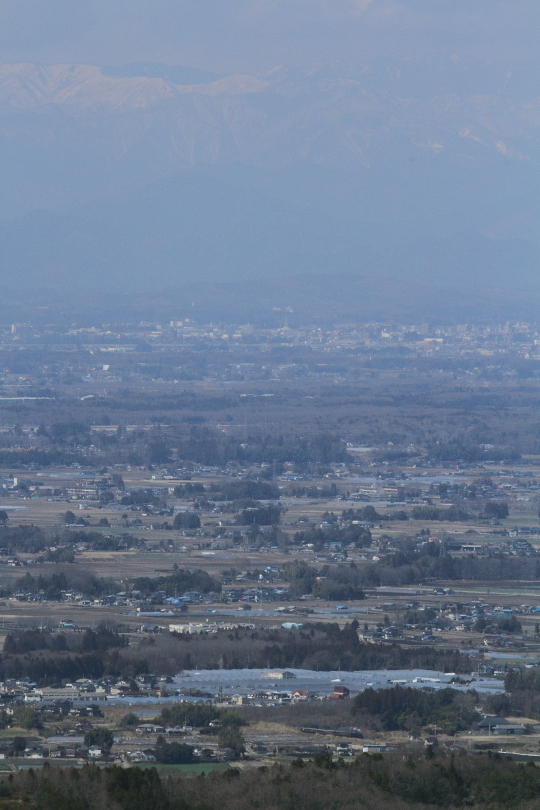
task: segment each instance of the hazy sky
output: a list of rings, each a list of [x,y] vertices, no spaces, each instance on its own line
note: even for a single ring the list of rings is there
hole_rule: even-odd
[[[260,71],[282,64],[304,66],[320,62],[358,63],[379,55],[399,57],[435,53],[469,61],[537,61],[540,26],[540,3],[536,0],[0,0],[2,62],[34,61],[48,63],[73,61],[100,64],[123,64],[135,61],[161,61],[171,64],[185,64],[219,72]]]

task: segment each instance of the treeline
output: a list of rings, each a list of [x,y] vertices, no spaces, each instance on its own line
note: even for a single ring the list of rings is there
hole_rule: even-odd
[[[47,546],[51,544],[43,530],[37,526],[31,525],[22,525],[16,526],[0,525],[0,548],[4,549],[11,554],[18,552],[27,553],[38,553],[44,551]]]
[[[526,669],[516,668],[509,671],[505,678],[506,695],[495,696],[490,701],[490,710],[498,714],[508,714],[540,719],[540,671],[536,668]]]
[[[372,536],[370,531],[367,527],[355,524],[341,528],[336,525],[324,529],[318,528],[307,529],[302,531],[296,532],[293,537],[294,544],[303,545],[312,544],[315,551],[322,551],[324,547],[332,543],[340,544],[343,548],[353,543],[356,548],[362,548],[370,546],[372,541]]]
[[[218,738],[218,743],[221,748],[232,748],[237,756],[245,752],[245,740],[240,728],[248,724],[247,719],[237,711],[201,703],[189,703],[183,702],[164,707],[154,722],[166,726],[176,726],[181,725],[197,727],[205,734],[215,734]],[[162,737],[158,737],[155,754],[157,761],[166,764],[177,764],[193,761],[193,747],[175,743],[166,744]]]
[[[154,755],[158,763],[167,765],[178,764],[188,764],[194,762],[194,747],[188,744],[175,742],[167,743],[162,736],[158,736],[156,743],[156,747],[154,750]]]
[[[34,576],[28,573],[14,581],[14,591],[24,594],[39,595],[48,600],[59,600],[64,592],[71,589],[80,591],[84,596],[96,598],[115,594],[119,587],[115,579],[101,578],[67,565],[64,570],[58,571],[49,575],[41,574]],[[158,603],[165,597],[181,596],[187,591],[197,591],[201,593],[216,593],[221,591],[221,583],[202,570],[180,569],[167,576],[151,577],[139,577],[134,579],[130,590],[146,598],[151,597]],[[4,596],[13,590],[4,588]]]
[[[8,655],[0,657],[0,680],[28,678],[41,686],[67,681],[72,681],[82,678],[98,678],[108,675],[131,678],[138,674],[145,674],[151,671],[147,661],[127,662],[117,650],[109,650],[75,654],[49,650],[41,650],[34,654]]]
[[[149,672],[147,661],[141,661],[135,665],[122,659],[119,650],[128,647],[128,639],[117,632],[106,627],[100,627],[95,631],[88,629],[83,633],[54,633],[39,630],[17,631],[7,635],[0,661],[0,680],[25,678],[29,678],[40,685],[44,685],[66,680],[70,681],[85,677],[98,678],[108,674],[116,676],[124,675],[132,677],[136,674]]]
[[[200,528],[201,524],[200,518],[198,514],[190,513],[184,513],[180,512],[175,515],[173,522],[173,529],[188,529],[190,530]]]
[[[182,669],[294,668],[316,670],[346,670],[413,669],[420,668],[459,673],[472,672],[473,662],[468,656],[457,651],[425,647],[402,647],[397,644],[374,644],[361,642],[358,637],[358,623],[354,621],[341,630],[337,624],[323,623],[308,623],[298,630],[248,630],[220,631],[213,635],[179,634],[161,634],[145,639],[134,649],[129,648],[125,653],[128,659],[153,661],[154,670],[159,664],[160,670],[174,673]]]
[[[36,577],[27,572],[24,576],[15,581],[15,592],[42,596],[46,599],[56,601],[62,597],[62,592],[72,589],[81,591],[85,596],[96,597],[113,594],[117,591],[118,585],[113,579],[101,578],[83,571],[71,570],[66,565],[66,570],[62,570],[49,576],[40,574]]]
[[[30,465],[34,468],[39,467],[47,467],[53,465],[69,466],[75,463],[83,465],[87,463],[85,457],[79,454],[58,449],[44,450],[31,449],[25,450],[16,449],[12,450],[1,449],[0,452],[0,467],[14,468],[18,468]]]
[[[107,437],[107,443],[100,449],[114,459],[121,459],[132,464],[165,464],[171,462],[174,454],[176,459],[211,466],[223,467],[231,460],[243,465],[263,463],[281,465],[286,462],[301,464],[343,462],[350,460],[344,443],[340,438],[329,434],[319,434],[308,438],[296,437],[288,441],[281,436],[250,436],[247,442],[194,424],[187,437],[180,429],[156,430],[153,434],[131,433],[121,437],[113,437],[114,443],[111,447],[111,437]]]
[[[122,410],[133,411],[140,411],[144,413],[190,411],[194,411],[197,415],[187,415],[183,417],[182,421],[189,424],[205,420],[199,415],[204,411],[212,412],[239,407],[241,400],[235,396],[206,396],[192,392],[183,392],[179,394],[155,393],[147,393],[143,391],[126,387],[110,397],[103,398],[98,396],[85,402],[86,407],[101,410],[105,407],[113,412]]]
[[[87,531],[83,529],[67,529],[57,536],[55,542],[59,542],[74,545],[86,544],[95,550],[119,550],[136,546],[141,544],[141,538],[132,535],[128,533],[117,536],[106,535],[95,531]]]
[[[304,438],[298,437],[286,440],[281,436],[250,436],[247,442],[229,437],[224,437],[207,428],[193,426],[189,439],[182,441],[178,444],[178,454],[180,458],[212,466],[222,466],[229,461],[236,461],[243,464],[278,463],[290,462],[302,464],[309,463],[320,463],[343,462],[350,460],[345,444],[339,437],[326,433]]]
[[[235,522],[239,525],[271,526],[280,524],[282,513],[280,507],[270,504],[266,506],[258,505],[254,501],[254,505],[241,509],[238,514]]]
[[[372,505],[368,505],[360,509],[347,509],[342,511],[342,517],[349,520],[359,520],[367,522],[376,522],[391,520],[408,520],[409,518],[408,514],[402,510],[390,513],[379,513]]]
[[[28,678],[42,685],[86,677],[98,678],[107,675],[129,679],[158,670],[173,675],[181,669],[237,669],[249,667],[264,668],[268,667],[331,670],[338,668],[345,671],[389,669],[411,669],[420,668],[461,673],[471,672],[472,662],[468,656],[455,651],[427,648],[403,648],[396,644],[366,644],[359,642],[355,622],[341,630],[338,625],[319,624],[309,625],[299,631],[253,631],[249,630],[223,631],[211,636],[187,634],[162,634],[145,638],[136,648],[113,645],[101,650],[99,638],[85,641],[79,652],[54,648],[55,642],[51,639],[51,646],[22,653],[7,653],[0,656],[0,680]]]
[[[93,444],[100,450],[100,462],[105,464],[126,463],[137,465],[166,464],[175,461],[193,462],[211,466],[224,466],[231,460],[243,465],[267,463],[278,469],[286,462],[301,464],[322,464],[351,461],[342,438],[329,433],[321,433],[305,437],[301,436],[265,435],[250,433],[248,439],[225,435],[195,422],[205,418],[194,416],[163,428],[158,425],[151,431],[142,430],[126,431],[121,425],[115,433],[92,432],[90,422],[68,421],[40,427],[38,433],[44,445],[43,449],[0,449],[0,466],[12,468],[29,466],[39,468],[55,465],[88,464],[88,458],[84,451]],[[128,394],[120,406],[128,411],[134,406]],[[107,398],[107,408],[115,408],[115,400]],[[81,448],[80,452],[74,452],[71,448]],[[86,407],[92,407],[93,403],[87,402]],[[215,406],[219,411],[219,399]]]
[[[459,580],[487,581],[508,580],[526,580],[540,577],[540,556],[522,557],[502,554],[486,558],[468,557],[457,558],[443,553],[443,547],[439,542],[428,543],[421,552],[404,549],[385,556],[376,563],[355,563],[317,568],[299,560],[285,564],[282,568],[282,578],[290,583],[289,593],[292,598],[308,594],[331,600],[363,599],[363,589],[384,585],[396,586],[418,584],[430,579],[436,579],[448,581]],[[311,539],[324,530],[309,530],[300,534]],[[324,536],[332,535],[332,530],[325,531]],[[339,535],[348,530],[335,531]]]
[[[289,597],[294,598],[310,594],[316,597],[332,601],[362,599],[364,588],[385,585],[404,585],[420,583],[428,579],[488,581],[505,580],[516,581],[540,577],[540,556],[524,557],[499,554],[485,558],[468,557],[459,558],[444,554],[442,544],[435,542],[426,545],[421,552],[404,549],[384,557],[376,563],[356,563],[317,567],[299,560],[284,564],[280,575],[289,585]],[[215,593],[221,591],[221,583],[202,571],[180,570],[168,576],[135,578],[131,590],[140,592],[144,597],[155,597],[158,602],[161,596],[180,596],[187,591],[198,591],[202,593]],[[93,578],[92,587],[86,589],[84,593],[114,592],[114,583]],[[37,580],[27,575],[16,583],[20,589],[37,592]],[[312,539],[322,533],[325,538],[334,535],[332,530],[326,531],[317,529],[299,533],[303,538]],[[62,583],[57,579],[54,583],[58,588],[71,580],[62,574]],[[362,532],[369,532],[361,527],[351,527]],[[349,529],[336,531],[339,537]],[[40,582],[46,582],[45,577]]]
[[[309,565],[304,561],[295,560],[291,563],[286,563],[282,568],[282,578],[290,583],[289,596],[296,597],[308,594],[324,599],[337,600],[364,599],[364,594],[359,585],[358,569],[347,566],[324,566],[319,570]]]
[[[34,595],[42,594],[48,600],[60,600],[62,596],[62,591],[66,591],[69,587],[66,575],[62,572],[58,573],[54,573],[49,577],[41,575],[35,577],[27,572],[24,577],[17,579],[15,585],[18,592],[36,594]]]
[[[462,695],[449,687],[434,693],[427,693],[418,689],[396,686],[391,689],[382,689],[376,690],[369,688],[358,694],[352,701],[352,715],[366,714],[376,719],[381,728],[387,731],[404,729],[411,731],[428,726],[435,726],[446,734],[453,735],[457,732],[471,728],[479,719],[478,714],[474,709],[474,703],[477,695]]]
[[[252,500],[271,500],[280,498],[280,492],[277,487],[265,482],[250,480],[242,480],[240,481],[231,481],[224,484],[212,484],[209,489],[210,493],[210,499],[214,501],[232,501],[245,499]],[[191,485],[185,484],[186,488]]]
[[[120,498],[120,505],[130,506],[137,505],[147,505],[162,506],[166,504],[163,499],[153,494],[152,489],[135,489]]]
[[[245,769],[231,768],[222,773],[214,772],[203,778],[184,777],[174,772],[161,777],[156,769],[86,766],[79,770],[52,767],[47,764],[41,769],[11,773],[0,779],[0,807],[27,810],[171,810],[241,810],[287,808],[331,808],[335,810],[390,810],[462,807],[478,810],[488,807],[494,810],[535,810],[540,798],[540,773],[537,768],[515,763],[496,754],[476,757],[445,755],[416,755],[405,758],[401,755],[363,755],[348,763],[323,754],[314,756],[312,762],[294,758],[291,763]]]
[[[51,546],[71,546],[85,544],[98,550],[121,548],[140,544],[141,540],[128,534],[113,538],[105,536],[99,532],[82,529],[67,529],[52,533],[32,524],[15,526],[0,523],[0,550],[9,554],[23,553],[36,554],[43,552]],[[53,557],[47,556],[47,560],[63,562],[72,560],[56,559],[52,551]],[[68,510],[65,516],[75,518],[74,514]]]
[[[183,702],[164,707],[155,719],[155,723],[166,726],[172,726],[185,725],[208,730],[212,721],[219,720],[222,726],[240,727],[247,725],[247,720],[237,711],[203,703],[189,703]]]
[[[443,521],[451,522],[466,521],[474,518],[497,519],[503,519],[509,516],[508,505],[503,501],[487,501],[484,505],[483,512],[473,514],[461,506],[454,504],[446,508],[442,506],[427,504],[414,506],[410,515],[404,509],[388,513],[378,513],[373,506],[368,505],[362,509],[350,509],[342,511],[343,517],[353,520],[361,520],[366,522],[407,521],[411,517],[416,520]]]
[[[187,483],[182,485],[178,485],[174,487],[173,493],[175,497],[180,498],[189,498],[205,494],[205,489],[204,484],[200,483],[191,483]]]
[[[136,591],[147,597],[164,593],[166,597],[180,596],[189,591],[197,591],[201,593],[213,593],[221,591],[221,583],[204,571],[198,569],[194,570],[180,569],[173,574],[154,578],[146,577],[138,577],[133,580],[132,591]]]
[[[420,506],[415,506],[412,511],[412,517],[416,520],[445,521],[452,522],[469,520],[472,516],[470,513],[457,505],[453,505],[448,508],[444,508],[430,505],[422,505]]]
[[[284,490],[284,494],[288,497],[295,497],[300,498],[304,497],[314,499],[323,498],[321,499],[332,498],[339,496],[339,491],[336,484],[333,483],[329,486],[324,486],[320,487],[314,486],[292,486],[288,487]]]
[[[127,637],[103,625],[96,630],[87,629],[82,633],[53,633],[47,630],[35,630],[13,631],[7,634],[4,642],[3,655],[10,655],[23,654],[40,650],[65,651],[77,651],[88,652],[113,648],[125,647],[129,645]]]
[[[483,581],[512,580],[510,581],[535,579],[540,577],[540,555],[514,556],[506,554],[493,554],[492,556],[479,558],[473,555],[461,558],[454,557],[446,554],[441,543],[434,542],[428,544],[419,552],[404,549],[386,556],[375,564],[357,564],[359,587],[371,587],[383,585],[405,585],[418,584],[428,579]]]

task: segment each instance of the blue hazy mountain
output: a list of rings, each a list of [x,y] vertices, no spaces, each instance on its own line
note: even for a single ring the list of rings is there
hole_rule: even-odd
[[[106,76],[121,78],[134,78],[138,77],[159,78],[172,83],[182,85],[190,85],[203,84],[215,81],[223,77],[219,74],[197,68],[182,66],[171,66],[161,63],[151,62],[147,63],[138,62],[125,65],[101,67],[101,73]]]
[[[246,284],[266,290],[261,305],[280,292],[301,302],[303,289],[316,310],[324,302],[385,314],[400,308],[413,312],[466,305],[499,314],[525,312],[539,291],[540,204],[538,199],[540,150],[537,76],[519,62],[465,60],[425,54],[416,58],[359,60],[354,65],[322,65],[228,74],[142,61],[115,68],[81,64],[8,64],[0,69],[0,105],[3,188],[0,229],[3,288],[16,292],[22,278],[26,288],[68,289],[98,296],[198,287],[209,291],[214,283],[234,285],[240,300]],[[354,290],[356,305],[346,300],[346,289]]]

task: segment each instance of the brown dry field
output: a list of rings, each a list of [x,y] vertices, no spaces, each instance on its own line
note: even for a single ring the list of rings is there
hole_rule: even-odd
[[[116,579],[122,591],[122,580],[142,576],[154,577],[171,573],[175,562],[181,567],[200,568],[215,576],[223,569],[233,568],[240,571],[282,564],[293,559],[313,560],[316,555],[274,552],[247,552],[241,549],[224,549],[211,556],[196,546],[207,544],[211,538],[187,538],[178,532],[152,529],[156,518],[145,517],[140,513],[127,512],[129,518],[141,517],[143,528],[125,527],[118,509],[97,508],[90,503],[88,509],[77,510],[78,502],[8,498],[0,506],[20,506],[24,510],[10,512],[10,525],[33,524],[52,531],[63,529],[65,512],[70,509],[91,522],[90,530],[116,534],[128,532],[149,541],[165,542],[173,547],[165,551],[86,552],[77,556],[74,564],[79,570]],[[424,585],[422,596],[382,595],[367,591],[366,601],[350,604],[350,615],[314,616],[317,620],[337,621],[343,626],[355,609],[380,608],[368,616],[357,615],[360,622],[367,621],[371,628],[386,612],[393,618],[397,617],[396,609],[412,599],[437,608],[444,601],[470,601],[481,597],[489,604],[505,605],[540,604],[540,588],[528,583],[445,583],[455,591],[453,597],[437,597],[431,592],[434,586]],[[0,614],[0,621],[30,621],[38,623],[43,619],[55,622],[68,618],[83,626],[94,626],[100,621],[113,619],[135,628],[142,620],[128,608],[83,608],[68,604],[40,604],[8,601]],[[286,509],[281,528],[289,533],[297,530],[293,525],[301,515],[316,522],[326,510],[338,513],[349,505],[338,501],[283,498]],[[436,646],[481,648],[483,635],[452,632],[437,634]],[[397,538],[401,534],[413,535],[426,526],[426,522],[410,520],[377,526],[372,531],[375,540],[382,534]],[[471,529],[492,539],[499,539],[489,533],[490,527],[459,523],[437,523],[430,526],[432,533],[462,536]],[[27,573],[49,575],[57,566],[31,563],[23,568],[0,566],[0,583],[18,578]],[[153,481],[147,471],[121,471],[127,488],[138,487],[167,488],[177,481]],[[522,525],[537,525],[538,515],[521,512],[505,520],[505,528]],[[529,650],[540,648],[531,638],[536,620],[534,616],[520,616]],[[74,471],[54,469],[54,479],[46,473],[38,479],[45,486],[61,485],[63,477]],[[219,520],[230,521],[233,516],[203,513],[202,524],[208,531]],[[199,621],[203,611],[192,608],[185,619]],[[112,527],[99,530],[96,525],[101,517],[107,517]],[[257,624],[275,624],[279,617],[255,618]],[[329,607],[329,603],[300,603],[309,608]],[[206,484],[223,480],[209,476],[196,478]],[[353,490],[354,484],[338,481],[338,488]],[[478,475],[478,470],[454,480],[464,481]],[[165,625],[179,619],[147,619]],[[13,474],[26,478],[29,471],[11,470]],[[328,479],[310,482],[314,485],[328,485]],[[242,612],[242,621],[249,621],[249,612]],[[212,617],[219,621],[219,606],[214,606],[217,611]],[[169,504],[176,500],[164,492]],[[400,507],[387,504],[384,511]],[[386,603],[394,603],[394,607],[379,608]],[[430,470],[430,477],[443,470]],[[527,470],[527,463],[521,463],[520,469]],[[360,556],[360,552],[349,556],[354,559]],[[278,608],[279,604],[273,603],[267,607]],[[538,470],[531,465],[530,470],[536,474]],[[31,559],[36,555],[19,555]]]

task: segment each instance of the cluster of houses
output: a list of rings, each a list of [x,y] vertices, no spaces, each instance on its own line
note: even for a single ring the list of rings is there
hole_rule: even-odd
[[[39,713],[47,711],[49,706],[55,707],[54,713],[65,713],[62,708],[77,706],[92,708],[110,698],[127,697],[162,697],[174,694],[174,690],[170,687],[171,678],[150,674],[138,676],[129,682],[112,676],[107,676],[97,679],[82,678],[70,683],[45,687],[39,687],[28,678],[7,680],[0,683],[0,707],[9,713],[19,703],[30,704]]]
[[[529,730],[526,724],[519,724],[500,716],[492,715],[483,715],[477,727],[478,733],[490,735],[520,735],[525,734]],[[540,725],[538,726],[533,726],[532,731],[538,733],[540,730]]]
[[[520,634],[518,616],[540,615],[540,606],[521,605],[517,606],[495,606],[487,604],[483,599],[467,603],[444,603],[436,607],[413,601],[400,608],[406,621],[398,626],[390,624],[386,626],[382,623],[365,631],[358,631],[362,641],[376,643],[385,640],[391,641],[401,639],[407,630],[419,631],[419,635],[414,635],[415,639],[425,641],[434,640],[434,633],[446,631],[473,632],[482,632],[483,628],[493,627],[497,632],[484,635],[483,644],[488,647],[504,647],[513,646],[524,638]],[[397,609],[394,603],[388,603],[382,607],[389,611]],[[415,624],[407,620],[412,614],[415,618]],[[448,596],[441,590],[439,597]]]

